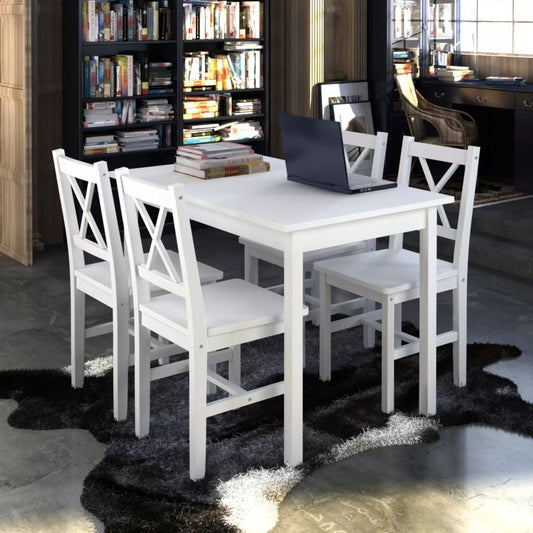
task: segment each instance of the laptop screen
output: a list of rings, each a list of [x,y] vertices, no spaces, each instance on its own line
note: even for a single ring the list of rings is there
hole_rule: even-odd
[[[287,169],[288,179],[313,184],[328,186],[329,188],[337,186],[344,188],[348,186],[345,154],[343,145],[341,128],[338,122],[286,114],[280,114],[280,122],[283,151]]]

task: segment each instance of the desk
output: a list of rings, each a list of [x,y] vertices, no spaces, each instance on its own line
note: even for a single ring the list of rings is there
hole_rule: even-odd
[[[499,126],[489,119],[486,128],[478,126],[482,146],[481,157],[486,159],[501,152],[502,168],[509,172],[518,191],[533,192],[533,178],[532,173],[533,161],[531,155],[533,144],[533,84],[522,86],[510,86],[490,85],[482,81],[449,82],[433,80],[423,80],[420,84],[421,93],[430,101],[438,105],[463,107],[468,111],[478,115],[484,111],[499,110],[509,117],[508,127],[504,120],[505,131],[499,131]],[[491,146],[486,142],[492,138],[496,138],[496,144]],[[484,141],[483,134],[487,136]],[[499,141],[503,142],[498,146]]]
[[[440,205],[452,202],[452,197],[411,188],[397,188],[350,195],[336,193],[287,181],[285,165],[282,160],[267,158],[271,163],[271,172],[246,176],[205,180],[177,177],[171,165],[134,169],[129,173],[138,179],[165,187],[176,182],[184,184],[191,219],[284,251],[285,262],[284,275],[285,297],[284,370],[284,460],[290,466],[301,464],[303,457],[303,322],[301,318],[301,307],[303,299],[303,252],[414,230],[420,231],[421,264],[420,317],[420,411],[424,414],[434,414],[436,409],[436,209]]]

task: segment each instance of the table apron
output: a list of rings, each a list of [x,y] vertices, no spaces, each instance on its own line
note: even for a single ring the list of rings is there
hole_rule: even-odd
[[[224,213],[216,212],[206,207],[190,204],[189,209],[189,215],[194,220],[216,228],[260,243],[281,250],[285,250],[288,242],[297,243],[302,252],[364,240],[387,236],[394,234],[424,229],[426,222],[426,208],[417,208],[406,211],[341,222],[298,230],[286,231],[265,226],[258,222],[244,221],[239,217]]]

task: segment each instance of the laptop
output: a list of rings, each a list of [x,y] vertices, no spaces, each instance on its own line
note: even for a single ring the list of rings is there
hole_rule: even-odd
[[[282,143],[287,170],[288,180],[329,190],[349,194],[367,192],[382,189],[396,187],[396,183],[391,181],[374,179],[369,176],[347,172],[347,159],[343,144],[341,127],[339,122],[321,119],[317,119],[287,114],[280,114],[280,120]]]

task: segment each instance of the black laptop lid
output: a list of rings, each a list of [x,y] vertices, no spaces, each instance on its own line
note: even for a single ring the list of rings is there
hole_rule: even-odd
[[[338,122],[286,114],[279,114],[283,151],[287,169],[288,179],[333,190],[344,190],[348,189],[346,162],[342,139],[341,127]]]

